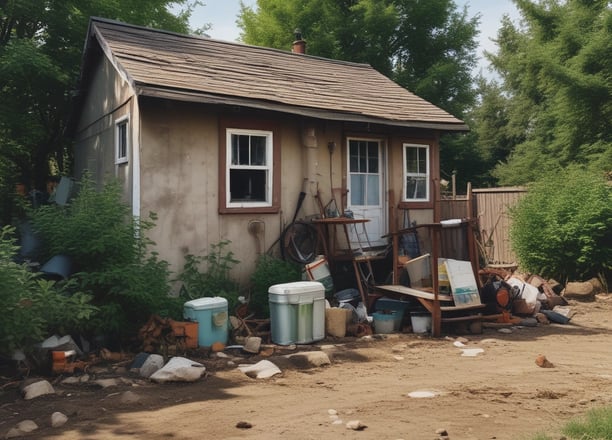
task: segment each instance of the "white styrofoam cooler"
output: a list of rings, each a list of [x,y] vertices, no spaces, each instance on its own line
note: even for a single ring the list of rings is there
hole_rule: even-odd
[[[272,342],[280,345],[301,344],[309,343],[324,339],[325,335],[325,288],[322,283],[315,281],[301,281],[270,286],[268,293],[270,309],[271,335]]]
[[[198,322],[198,345],[202,347],[209,347],[216,342],[227,344],[228,338],[228,302],[226,298],[218,297],[203,297],[189,301],[184,304],[183,314],[185,319]]]

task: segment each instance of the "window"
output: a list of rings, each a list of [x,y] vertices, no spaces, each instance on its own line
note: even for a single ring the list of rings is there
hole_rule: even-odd
[[[404,144],[403,148],[404,170],[404,201],[429,201],[429,180],[430,166],[429,145],[408,144]]]
[[[349,139],[349,161],[350,183],[350,202],[351,206],[376,206],[380,205],[380,183],[381,177],[379,167],[380,163],[380,147],[378,141]]]
[[[126,116],[116,121],[115,126],[115,143],[116,159],[115,157],[116,164],[126,163],[128,162],[129,146],[129,117]]]
[[[273,188],[273,134],[269,131],[233,129],[226,129],[226,208],[243,208],[266,207],[272,206]]]

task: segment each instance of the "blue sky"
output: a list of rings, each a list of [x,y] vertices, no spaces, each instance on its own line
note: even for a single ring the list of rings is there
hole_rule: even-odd
[[[240,7],[240,0],[204,0],[205,5],[196,7],[190,22],[192,28],[199,28],[209,22],[212,26],[207,33],[213,38],[222,40],[233,41],[237,40],[239,36],[239,30],[235,23]],[[480,30],[480,47],[478,53],[480,56],[484,50],[495,52],[495,44],[491,41],[496,35],[503,14],[509,14],[513,21],[518,21],[519,14],[511,0],[455,0],[460,9],[464,5],[468,5],[468,13],[470,17],[479,13],[481,17]],[[244,5],[256,6],[256,0],[243,0]],[[483,73],[487,74],[485,61],[481,59],[479,69],[483,69]]]

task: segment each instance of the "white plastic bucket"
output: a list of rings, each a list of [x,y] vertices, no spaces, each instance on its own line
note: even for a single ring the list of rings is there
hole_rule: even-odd
[[[414,333],[427,333],[431,331],[432,319],[430,314],[422,312],[411,312],[411,320],[412,328]]]

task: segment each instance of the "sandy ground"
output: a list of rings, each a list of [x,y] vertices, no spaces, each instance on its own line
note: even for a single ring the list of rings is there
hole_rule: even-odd
[[[305,369],[284,365],[282,374],[266,380],[250,379],[223,360],[204,359],[208,374],[196,383],[159,385],[137,380],[117,387],[99,389],[90,385],[55,385],[58,394],[24,402],[17,387],[5,386],[0,394],[0,436],[23,419],[33,419],[41,428],[23,438],[50,439],[341,439],[438,439],[438,429],[446,429],[449,439],[527,439],[539,431],[557,436],[563,422],[596,407],[612,404],[612,295],[599,295],[596,303],[570,303],[576,313],[569,325],[552,324],[531,328],[514,328],[511,334],[500,333],[497,329],[485,328],[482,334],[466,336],[468,348],[481,348],[485,351],[474,357],[462,357],[462,350],[454,345],[452,334],[439,340],[407,333],[368,341],[351,339],[327,340],[315,344],[329,354],[333,364],[324,367]],[[67,424],[59,428],[50,427],[50,414],[59,410],[70,417]],[[545,355],[555,368],[539,368],[534,361],[539,354]],[[136,403],[121,403],[121,397],[128,389],[140,397]],[[368,427],[360,431],[349,430],[345,425],[352,420],[359,420]],[[430,398],[412,398],[409,393],[427,390],[436,394]],[[247,422],[253,427],[243,430],[236,426],[238,422]],[[334,409],[342,423],[335,422],[329,411]],[[238,362],[254,362],[257,358],[243,358]]]

